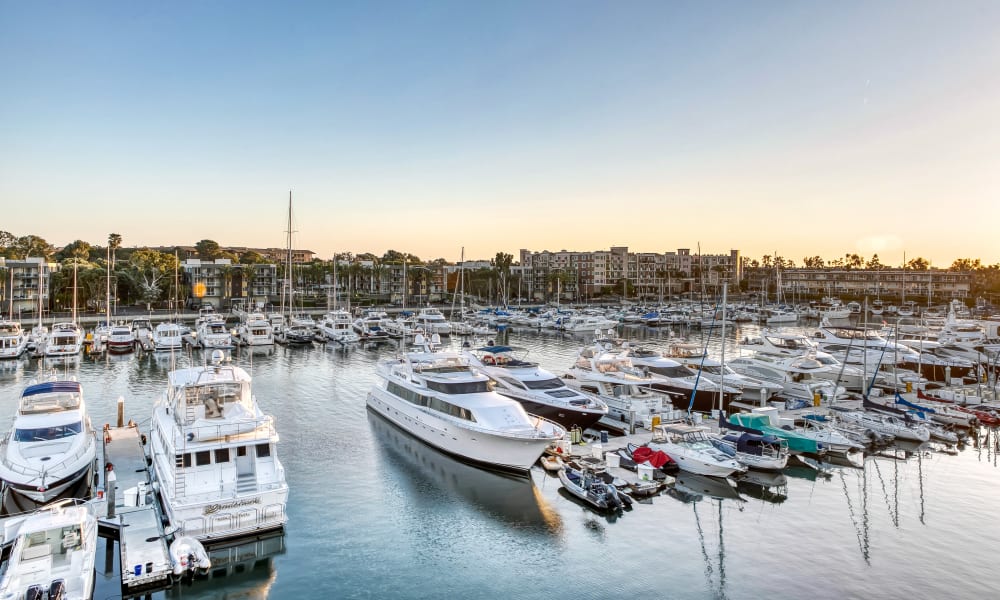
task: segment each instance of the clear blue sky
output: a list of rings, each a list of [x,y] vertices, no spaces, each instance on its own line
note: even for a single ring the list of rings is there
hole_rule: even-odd
[[[921,255],[941,267],[962,256],[1000,263],[1000,76],[1000,2],[417,2],[310,2],[36,3],[0,0],[0,228],[16,235],[35,233],[60,246],[78,238],[97,243],[118,231],[126,246],[189,243],[208,237],[224,245],[283,246],[288,190],[294,194],[296,245],[321,253],[404,250],[425,258],[484,258],[521,248],[594,250],[619,245],[655,253],[687,246],[718,254],[737,247],[750,257],[776,253],[800,263],[803,256],[879,255],[886,264]]]

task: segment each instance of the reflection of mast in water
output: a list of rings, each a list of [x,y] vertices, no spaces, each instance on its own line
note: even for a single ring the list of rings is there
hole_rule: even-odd
[[[894,461],[894,465],[896,468],[896,480],[895,484],[896,492],[896,510],[893,509],[893,505],[890,501],[888,492],[877,461],[872,461],[881,485],[889,514],[895,527],[899,528],[898,503],[898,461]]]
[[[843,470],[840,471],[840,475],[851,521],[854,528],[862,556],[866,563],[870,563],[870,546],[868,522],[867,507],[867,469],[862,470],[862,521],[859,527],[854,511]]]
[[[925,509],[924,492],[922,468],[922,461],[923,451],[918,454],[918,481],[919,487],[920,509],[920,514],[919,519],[921,524],[925,524]]]
[[[718,597],[722,599],[726,599],[725,587],[724,546],[722,512],[722,499],[717,498],[718,506],[718,532],[719,538],[718,547],[718,569],[719,573],[718,588]],[[713,586],[713,575],[714,569],[706,547],[704,531],[700,522],[700,518],[697,510],[698,502],[692,502],[695,519],[702,555],[705,562],[705,568],[706,578],[709,586]]]

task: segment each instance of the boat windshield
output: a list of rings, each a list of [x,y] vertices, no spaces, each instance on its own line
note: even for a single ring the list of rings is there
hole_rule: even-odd
[[[72,423],[56,426],[40,428],[16,428],[14,435],[14,440],[18,442],[26,442],[49,441],[65,438],[82,433],[82,421]]]
[[[682,378],[691,376],[692,374],[687,368],[681,365],[677,365],[675,366],[651,366],[645,367],[652,373],[666,377],[677,378]]]
[[[553,378],[549,379],[532,381],[523,381],[524,385],[530,389],[545,390],[551,390],[565,387],[562,381],[557,378]]]

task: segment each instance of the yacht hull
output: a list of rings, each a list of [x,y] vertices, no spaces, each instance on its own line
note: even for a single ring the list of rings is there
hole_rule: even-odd
[[[483,431],[461,428],[451,422],[434,417],[397,398],[382,388],[375,387],[367,396],[367,407],[425,443],[456,458],[492,469],[525,474],[554,439],[549,437],[529,438],[512,438]]]

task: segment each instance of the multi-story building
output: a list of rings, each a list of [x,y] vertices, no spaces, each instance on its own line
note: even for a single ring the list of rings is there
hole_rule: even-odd
[[[797,296],[814,297],[825,295],[844,295],[858,297],[865,296],[912,300],[922,303],[969,297],[974,277],[971,272],[934,269],[922,270],[912,270],[899,268],[874,270],[860,269],[827,268],[823,269],[784,269],[781,273],[782,294],[788,299]],[[773,294],[775,278],[771,270],[758,269],[759,273],[749,281],[750,292],[761,288],[768,281]]]
[[[30,257],[20,260],[0,258],[0,274],[3,278],[3,295],[0,313],[12,315],[16,319],[20,319],[24,315],[38,316],[39,305],[44,313],[48,309],[50,290],[50,274],[60,269],[59,263],[47,262],[43,257]]]
[[[717,292],[723,281],[735,285],[742,279],[742,264],[739,250],[731,250],[729,254],[715,255],[691,254],[690,249],[679,249],[675,252],[655,253],[631,253],[623,246],[592,252],[550,251],[534,252],[524,249],[520,250],[520,266],[523,272],[525,285],[535,299],[554,299],[557,287],[561,299],[568,300],[584,299],[614,291],[643,299],[665,298],[683,292],[695,292],[703,285],[711,294]]]
[[[281,288],[275,264],[255,264],[247,265],[235,263],[228,259],[204,260],[189,258],[181,264],[190,293],[187,306],[211,302],[214,306],[228,308],[234,299],[240,299],[245,304],[261,302],[274,302],[280,300]]]

